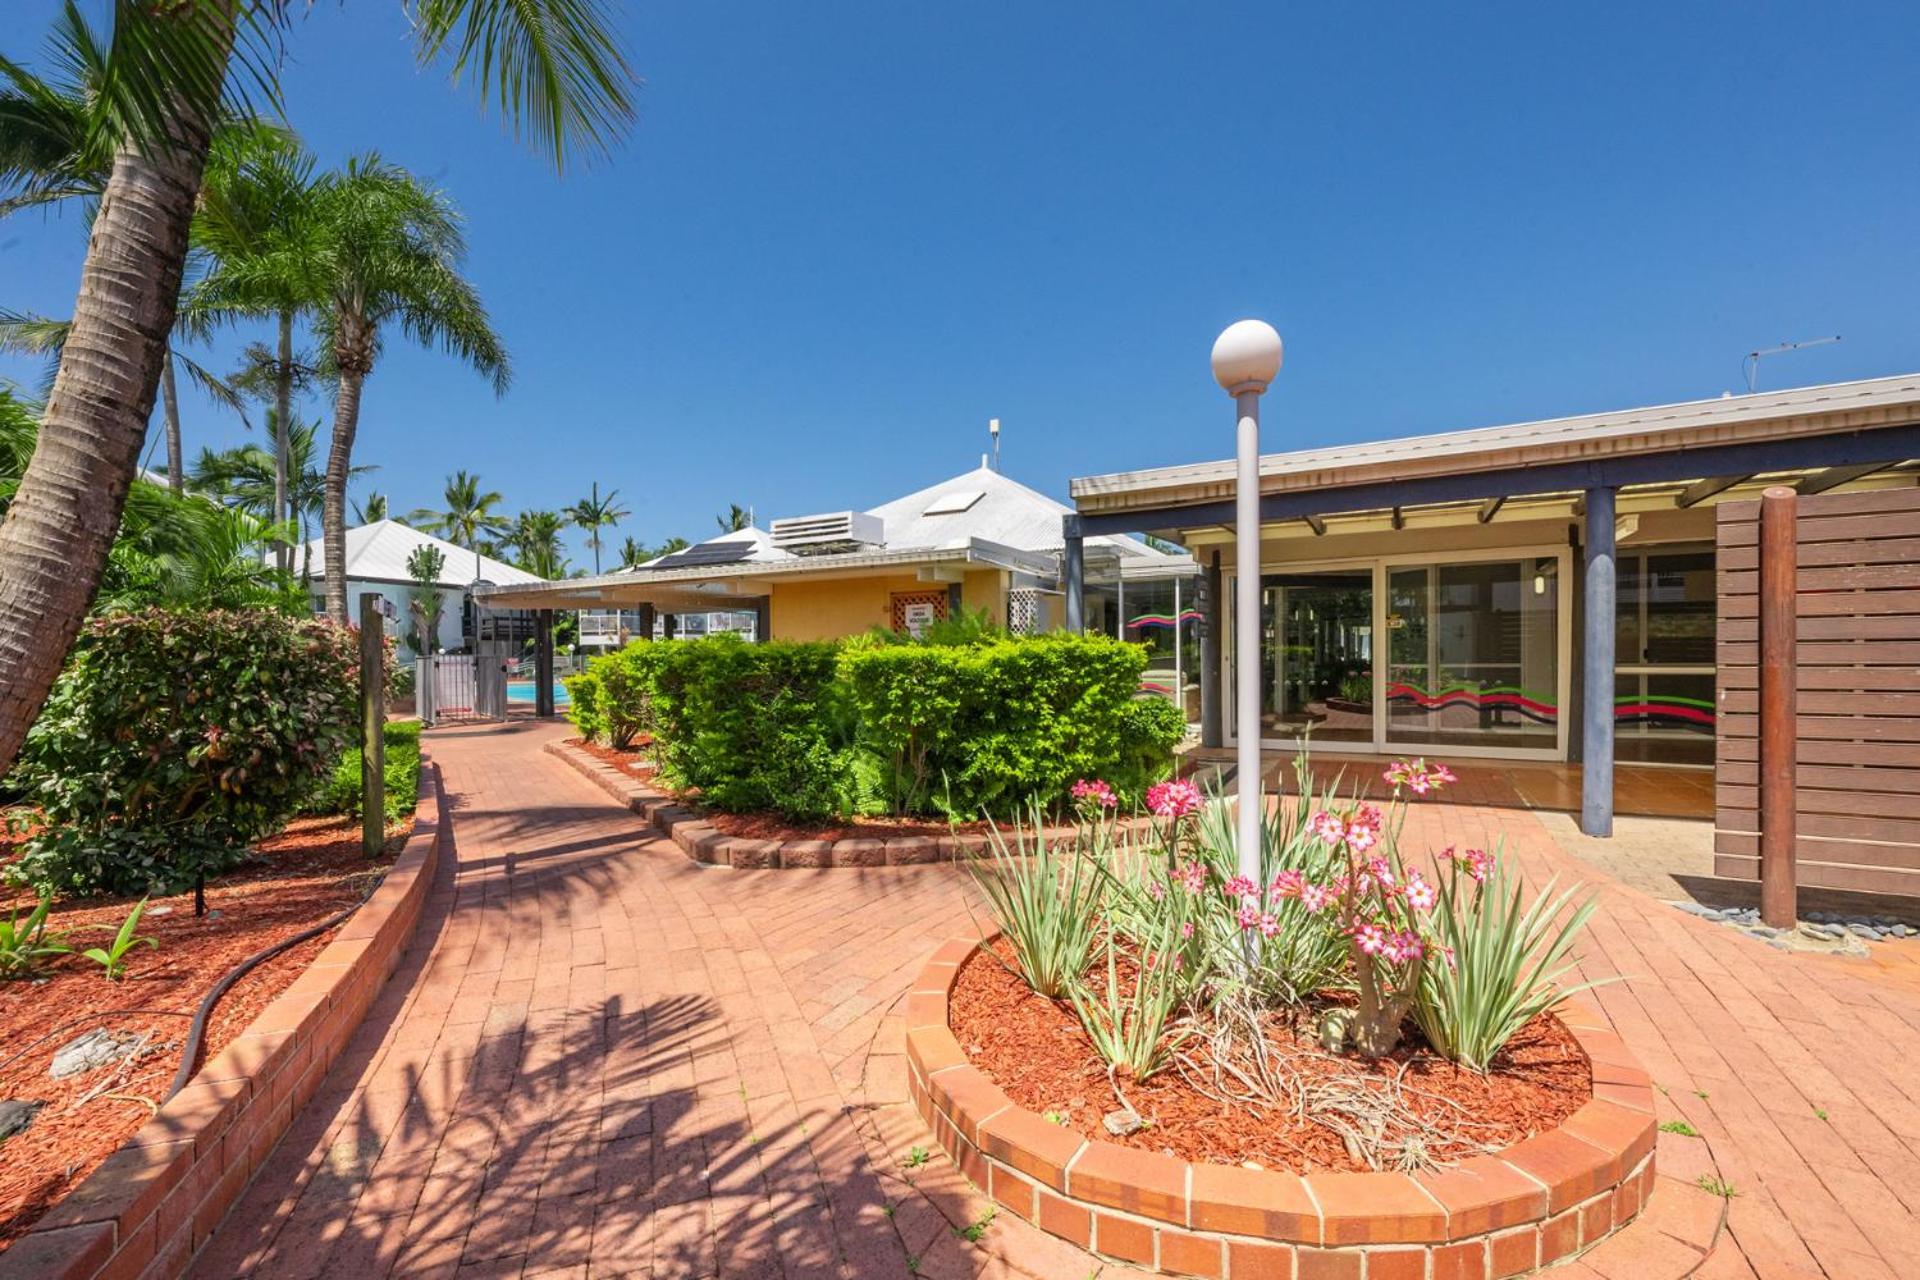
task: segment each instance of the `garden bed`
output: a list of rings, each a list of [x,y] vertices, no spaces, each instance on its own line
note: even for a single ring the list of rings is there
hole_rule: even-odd
[[[207,916],[195,917],[192,893],[149,900],[137,931],[158,944],[130,952],[125,980],[110,982],[99,965],[76,954],[48,964],[43,977],[0,983],[0,1097],[43,1103],[29,1128],[6,1139],[0,1164],[0,1248],[23,1234],[155,1115],[178,1068],[192,1015],[211,986],[241,961],[360,902],[400,848],[414,824],[410,817],[389,826],[385,855],[376,863],[363,857],[358,819],[343,817],[297,819],[258,847],[258,857],[206,885]],[[200,1062],[213,1059],[304,971],[338,929],[297,944],[253,969],[221,998],[206,1026]],[[54,905],[47,931],[65,933],[76,950],[107,945],[134,904],[127,899],[88,899]],[[55,1080],[47,1070],[57,1049],[96,1027],[144,1040],[133,1060]],[[32,910],[33,895],[16,891],[0,899],[0,916]]]
[[[1260,1135],[1202,1134],[1200,1116],[1174,1112],[1170,1094],[1130,1097],[1143,1113],[1166,1101],[1167,1113],[1130,1143],[1090,1132],[1086,1114],[1102,1107],[1103,1072],[1089,1077],[1082,1106],[1059,1115],[1057,1097],[1040,1109],[1020,1102],[1066,1087],[1058,1063],[1088,1058],[1080,1048],[1044,1050],[1045,1037],[1072,1042],[1071,1018],[1062,1018],[1032,1044],[1034,1074],[1006,1057],[1028,1032],[983,1037],[980,1020],[995,1013],[1046,1029],[1042,1012],[1010,997],[992,974],[1001,967],[967,938],[943,945],[912,985],[906,1008],[910,1092],[923,1119],[969,1179],[1001,1205],[1080,1247],[1130,1263],[1182,1275],[1440,1275],[1486,1279],[1530,1273],[1580,1252],[1634,1218],[1653,1184],[1654,1103],[1650,1080],[1595,1013],[1563,1003],[1521,1055],[1575,1060],[1585,1078],[1584,1102],[1556,1068],[1547,1075],[1560,1083],[1532,1108],[1512,1102],[1489,1118],[1509,1130],[1497,1149],[1416,1173],[1354,1171],[1351,1160],[1329,1164],[1269,1151],[1270,1164],[1245,1154],[1262,1150]],[[1217,1105],[1205,1123],[1227,1129]]]
[[[735,866],[741,869],[851,867],[920,864],[951,860],[957,853],[987,849],[989,824],[980,822],[952,825],[921,820],[863,819],[816,825],[797,824],[770,814],[728,814],[698,807],[698,796],[671,791],[654,781],[652,770],[637,762],[640,752],[618,752],[599,744],[572,738],[549,743],[546,748],[666,835],[697,861]],[[1049,835],[1071,836],[1072,826],[1047,828]],[[1146,825],[1146,819],[1128,819],[1122,826]]]
[[[1126,1101],[1150,1123],[1134,1133],[1112,1138],[1102,1127],[1103,1116],[1120,1106],[1094,1047],[1069,1003],[1039,997],[1019,976],[1004,940],[975,952],[959,971],[950,1000],[951,1029],[975,1065],[1017,1104],[1072,1132],[1189,1160],[1309,1173],[1317,1169],[1368,1171],[1333,1128],[1277,1110],[1231,1107],[1208,1092],[1221,1077],[1209,1045],[1196,1040],[1181,1048],[1178,1065],[1139,1083],[1122,1080]],[[1268,1036],[1284,1050],[1301,1089],[1380,1099],[1391,1093],[1431,1132],[1426,1154],[1439,1164],[1515,1144],[1557,1126],[1591,1098],[1591,1068],[1575,1037],[1551,1015],[1542,1015],[1519,1032],[1488,1075],[1461,1068],[1431,1053],[1411,1030],[1400,1048],[1378,1061],[1323,1053],[1312,1041],[1311,1030],[1270,1018]]]

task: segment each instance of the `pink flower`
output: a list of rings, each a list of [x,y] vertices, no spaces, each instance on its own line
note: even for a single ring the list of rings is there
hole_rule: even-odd
[[[1243,903],[1237,913],[1237,924],[1244,930],[1257,927],[1262,914],[1257,905],[1249,903]]]
[[[1420,911],[1430,911],[1437,902],[1437,889],[1417,871],[1409,875],[1408,880],[1403,892],[1409,905]]]
[[[1309,820],[1309,829],[1323,842],[1330,845],[1341,844],[1347,837],[1347,826],[1339,817],[1328,811],[1316,812]]]
[[[1385,888],[1392,889],[1396,883],[1395,875],[1392,867],[1386,859],[1377,857],[1370,860],[1368,869],[1373,879]]]
[[[1458,780],[1456,775],[1445,764],[1436,764],[1430,768],[1428,775],[1430,781],[1437,786],[1451,784]]]
[[[1397,788],[1406,784],[1411,774],[1413,766],[1411,762],[1404,760],[1395,760],[1382,775],[1383,780],[1392,786]]]
[[[1201,807],[1202,799],[1200,788],[1190,780],[1175,780],[1157,784],[1149,788],[1146,794],[1147,808],[1156,816],[1177,819],[1197,811]]]
[[[1299,896],[1302,906],[1311,913],[1318,913],[1332,902],[1332,894],[1326,887],[1309,883],[1302,886]]]
[[[1190,939],[1194,936],[1195,928],[1194,924],[1190,921],[1182,921],[1180,928],[1180,934],[1183,939]]]
[[[1432,787],[1430,776],[1424,772],[1411,774],[1406,781],[1407,788],[1417,795],[1425,795]]]
[[[1271,913],[1263,913],[1258,920],[1257,928],[1263,937],[1271,938],[1279,932],[1279,922],[1276,916]]]
[[[1189,893],[1198,894],[1205,889],[1207,876],[1206,869],[1199,863],[1190,861],[1182,865],[1176,872],[1174,877]]]
[[[1164,900],[1166,889],[1158,880],[1147,882],[1146,889],[1147,894],[1156,901]]]
[[[1269,895],[1277,899],[1300,898],[1305,885],[1303,874],[1297,870],[1286,870],[1279,873],[1269,887]]]
[[[1070,790],[1071,797],[1077,802],[1089,803],[1102,808],[1112,809],[1117,807],[1118,799],[1109,784],[1103,781],[1082,779],[1074,783]]]
[[[1370,923],[1354,927],[1353,934],[1354,941],[1359,950],[1368,955],[1380,955],[1388,946],[1388,938],[1380,925]]]
[[[1223,888],[1224,893],[1230,898],[1239,899],[1247,897],[1256,893],[1257,887],[1251,879],[1244,875],[1237,875],[1227,881]]]

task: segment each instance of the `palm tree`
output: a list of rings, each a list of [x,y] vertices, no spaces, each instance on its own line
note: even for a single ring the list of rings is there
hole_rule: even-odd
[[[542,510],[530,510],[519,513],[505,541],[515,552],[518,566],[542,578],[551,580],[567,576],[566,560],[561,543],[561,533],[567,522],[560,513]]]
[[[723,533],[743,530],[751,527],[753,520],[751,508],[742,508],[738,503],[730,503],[728,512],[716,517],[716,523]]]
[[[489,538],[506,534],[512,526],[496,509],[504,500],[500,492],[481,491],[479,477],[462,469],[447,478],[443,493],[444,510],[417,509],[408,517],[415,526],[481,553]]]
[[[89,136],[112,156],[106,190],[93,226],[64,360],[45,410],[36,451],[0,525],[0,771],[9,768],[62,665],[100,579],[135,469],[176,310],[194,208],[231,64],[235,86],[275,95],[276,48],[295,8],[288,0],[263,0],[259,4],[116,5],[108,92]],[[408,7],[421,60],[447,56],[456,75],[470,74],[480,100],[495,103],[561,165],[578,145],[603,148],[631,120],[630,71],[595,0],[415,0]],[[16,170],[0,165],[0,198],[18,191]]]
[[[616,526],[620,520],[627,517],[632,512],[615,506],[618,490],[610,490],[603,500],[598,493],[598,483],[594,481],[590,498],[579,500],[564,513],[575,525],[587,531],[587,540],[594,553],[594,572],[597,576],[601,571],[602,529]]]
[[[322,179],[317,196],[321,244],[318,257],[331,303],[318,320],[337,385],[323,522],[327,611],[341,626],[347,623],[347,598],[344,578],[346,491],[364,386],[382,348],[383,331],[390,326],[423,345],[437,346],[487,376],[502,395],[510,379],[506,353],[475,290],[457,271],[465,248],[459,218],[447,196],[372,155],[351,160],[345,172]]]
[[[248,445],[220,451],[204,449],[187,474],[194,489],[267,523],[280,488],[279,459],[258,446]],[[324,474],[317,465],[318,422],[296,423],[286,434],[289,450],[286,485],[287,523],[304,552],[299,574],[303,580],[311,577],[309,531],[323,511]],[[365,477],[379,469],[371,464],[353,467],[353,478]]]
[[[376,491],[370,491],[363,503],[357,503],[354,508],[356,518],[360,524],[375,523],[389,518],[389,504],[386,496]]]

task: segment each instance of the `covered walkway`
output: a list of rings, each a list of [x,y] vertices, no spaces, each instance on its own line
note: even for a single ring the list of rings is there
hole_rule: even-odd
[[[962,876],[947,866],[745,872],[696,865],[540,747],[564,727],[522,720],[429,733],[451,803],[454,848],[415,946],[323,1089],[261,1166],[251,1188],[196,1261],[199,1277],[538,1276],[1116,1277],[1135,1274],[1073,1250],[1002,1211],[972,1244],[956,1228],[988,1216],[907,1107],[898,998],[938,941],[970,930]],[[1644,1218],[1558,1275],[1567,1280],[1709,1277],[1894,1280],[1920,1251],[1920,987],[1901,943],[1879,948],[1868,963],[1786,955],[1607,882],[1586,954],[1589,975],[1622,978],[1593,996],[1655,1077],[1664,1119],[1684,1119],[1702,1136],[1660,1135],[1661,1188]],[[1484,845],[1501,835],[1532,875],[1581,873],[1529,811],[1456,804],[1415,809],[1414,841]],[[1728,1226],[1707,1258],[1683,1241],[1710,1238],[1724,1205]],[[1693,1185],[1701,1177],[1724,1178],[1736,1194],[1725,1202]],[[914,1145],[936,1154],[911,1168]]]

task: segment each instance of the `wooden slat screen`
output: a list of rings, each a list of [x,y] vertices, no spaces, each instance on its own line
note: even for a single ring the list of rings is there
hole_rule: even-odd
[[[1797,499],[1796,687],[1796,812],[1797,878],[1801,886],[1920,896],[1920,488],[1807,496]],[[1758,500],[1717,506],[1717,608],[1716,871],[1722,876],[1758,879]]]

